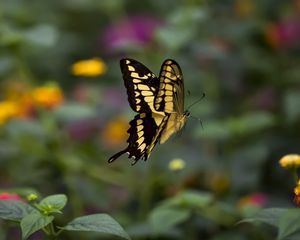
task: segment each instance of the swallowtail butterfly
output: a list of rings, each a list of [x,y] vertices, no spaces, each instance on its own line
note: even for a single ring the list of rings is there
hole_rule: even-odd
[[[163,62],[158,78],[145,66],[141,63],[132,59],[126,58],[120,60],[120,65],[125,85],[127,91],[129,104],[134,111],[138,113],[130,123],[130,127],[127,132],[129,133],[128,146],[123,150],[112,156],[108,161],[110,164],[124,153],[128,153],[130,158],[134,159],[133,165],[140,159],[147,160],[154,147],[158,142],[161,144],[167,141],[172,135],[180,130],[185,124],[189,115],[189,111],[184,111],[184,85],[182,72],[179,65],[174,60],[168,59]]]

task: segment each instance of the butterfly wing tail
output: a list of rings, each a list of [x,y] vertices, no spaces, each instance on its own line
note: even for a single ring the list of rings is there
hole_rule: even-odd
[[[127,152],[127,148],[117,153],[111,157],[109,158],[108,163],[112,163],[114,161],[122,155]]]
[[[125,149],[117,153],[111,157],[109,158],[108,163],[112,163],[114,161],[118,158],[125,153],[128,153],[128,148]],[[140,158],[141,157],[136,158],[135,156],[129,155],[129,159],[130,158],[132,157],[134,160],[131,165],[132,165],[132,166],[136,164]],[[146,162],[147,158],[147,155],[145,155],[144,159]]]

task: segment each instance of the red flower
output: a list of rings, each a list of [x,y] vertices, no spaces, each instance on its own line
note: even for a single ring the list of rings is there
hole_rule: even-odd
[[[12,193],[2,192],[4,193],[0,193],[0,200],[12,200],[23,201],[23,200],[19,195]]]

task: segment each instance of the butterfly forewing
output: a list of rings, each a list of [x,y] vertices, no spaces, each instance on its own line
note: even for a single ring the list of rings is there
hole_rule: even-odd
[[[168,59],[164,61],[161,68],[159,78],[160,83],[158,92],[155,98],[154,106],[157,111],[162,111],[166,113],[176,113],[183,114],[184,108],[184,92],[183,77],[182,72],[179,65],[173,60]]]
[[[158,78],[145,66],[137,61],[132,59],[123,59],[120,61],[120,65],[123,76],[124,81],[128,96],[128,100],[131,107],[134,111],[144,113],[142,112],[148,113],[154,111],[154,98],[158,92],[159,82]]]

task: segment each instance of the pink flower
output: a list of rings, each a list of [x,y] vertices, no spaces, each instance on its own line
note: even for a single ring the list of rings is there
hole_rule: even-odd
[[[257,193],[250,195],[249,202],[250,203],[254,205],[261,206],[265,205],[266,201],[267,203],[267,198],[266,194],[262,193]]]
[[[278,23],[273,24],[269,24],[266,29],[266,38],[269,44],[272,46],[276,48],[291,48],[300,47],[300,22],[298,19],[290,18],[289,19],[285,19],[281,21]]]
[[[290,47],[294,47],[295,45],[299,45],[300,35],[300,22],[297,20],[289,19],[291,20],[282,21],[284,22],[279,23],[278,27],[278,31],[279,41],[283,46]]]
[[[0,200],[12,200],[23,201],[21,202],[25,201],[18,195],[13,193],[2,192],[4,193],[0,193]]]
[[[250,205],[261,207],[265,205],[268,199],[266,194],[264,193],[255,193],[251,194],[241,198],[239,202],[240,207],[241,206]]]
[[[105,29],[102,37],[102,41],[105,47],[109,51],[114,51],[123,50],[129,47],[134,47],[138,46],[139,47],[144,46],[149,43],[153,39],[154,33],[157,28],[162,25],[161,21],[155,18],[148,16],[134,16],[126,19],[122,19],[118,21],[113,23]]]

